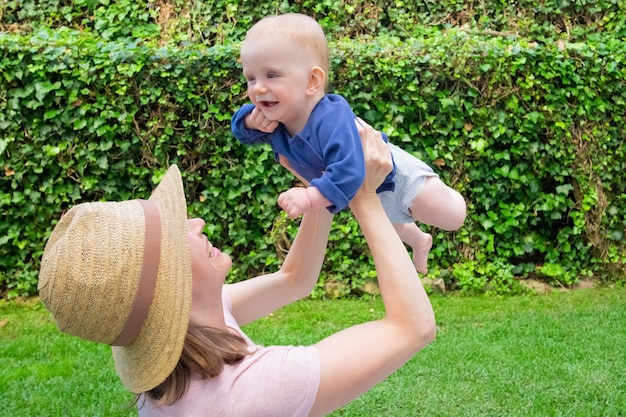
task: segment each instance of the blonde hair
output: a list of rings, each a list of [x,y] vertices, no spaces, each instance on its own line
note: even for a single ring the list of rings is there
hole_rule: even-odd
[[[329,54],[327,40],[322,28],[315,19],[306,15],[297,13],[287,13],[285,14],[267,16],[260,20],[249,29],[244,40],[248,40],[266,35],[278,35],[285,37],[294,42],[303,48],[307,49],[311,56],[313,64],[319,67],[326,73],[325,82],[326,88],[328,84],[329,62]]]

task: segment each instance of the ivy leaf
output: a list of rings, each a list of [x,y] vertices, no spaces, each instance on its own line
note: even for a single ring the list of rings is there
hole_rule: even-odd
[[[35,96],[39,101],[43,101],[43,99],[49,92],[61,88],[61,82],[50,83],[46,81],[44,82],[37,82],[34,84],[35,92]]]
[[[453,99],[449,98],[442,98],[439,100],[443,108],[447,108],[455,105],[455,103]]]
[[[529,119],[530,120],[535,124],[537,124],[538,120],[542,117],[541,113],[534,111],[527,114],[526,114],[525,118]]]
[[[572,184],[562,184],[564,185],[557,186],[556,189],[557,193],[561,194],[565,194],[566,195],[570,193],[568,192],[574,189],[574,188]]]

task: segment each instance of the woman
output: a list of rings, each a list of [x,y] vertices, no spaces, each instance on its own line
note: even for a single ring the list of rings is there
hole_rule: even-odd
[[[375,190],[392,168],[389,151],[378,133],[366,125],[358,128],[363,144],[367,174],[364,183],[350,205],[371,250],[386,311],[385,318],[347,328],[311,346],[257,346],[239,328],[309,294],[314,287],[321,267],[333,215],[323,208],[304,215],[297,236],[281,268],[276,272],[231,285],[223,284],[231,266],[231,258],[212,245],[202,233],[204,222],[199,219],[187,220],[184,194],[179,170],[173,165],[148,200],[86,203],[74,207],[58,222],[44,250],[39,285],[41,298],[54,315],[61,330],[91,340],[112,345],[116,370],[125,387],[139,395],[139,416],[321,416],[353,400],[395,371],[435,338],[434,313],[408,253],[384,212]]]

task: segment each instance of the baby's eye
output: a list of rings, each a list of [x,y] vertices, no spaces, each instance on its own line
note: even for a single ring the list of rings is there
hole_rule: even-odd
[[[278,77],[278,74],[274,72],[271,72],[267,74],[267,78],[270,79]]]

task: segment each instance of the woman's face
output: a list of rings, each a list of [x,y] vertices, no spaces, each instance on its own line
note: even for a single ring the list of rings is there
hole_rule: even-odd
[[[202,219],[197,218],[188,220],[188,235],[193,282],[208,280],[213,281],[219,279],[222,285],[232,265],[232,261],[229,255],[222,252],[211,244],[206,236],[202,233],[205,223]]]

